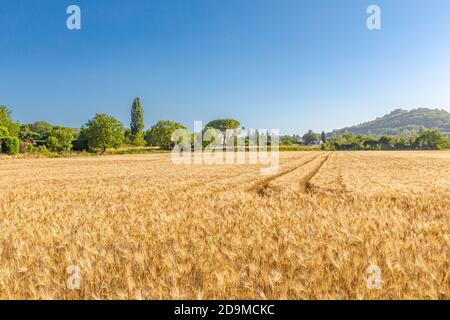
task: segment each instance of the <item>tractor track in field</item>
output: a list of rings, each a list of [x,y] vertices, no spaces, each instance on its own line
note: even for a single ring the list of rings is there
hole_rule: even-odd
[[[301,168],[317,159],[325,153],[321,153],[316,156],[308,160],[307,160],[300,165],[293,168],[291,168],[273,176],[267,178],[257,183],[252,187],[251,187],[249,191],[251,192],[255,192],[260,196],[262,197],[267,196],[267,193],[270,183],[277,179],[282,177],[295,171]]]
[[[325,195],[329,194],[348,195],[349,192],[343,178],[342,168],[338,166],[336,169],[336,172],[334,180],[334,185],[330,186],[315,185],[310,182],[310,183],[306,185],[306,189],[308,189],[308,193],[312,193]],[[334,160],[335,162],[339,162],[338,158],[340,154],[333,152],[330,156],[328,160]],[[310,180],[311,181],[312,177]]]
[[[337,184],[336,192],[343,194],[349,193],[343,179],[342,170],[339,170],[338,174],[336,178],[336,186]]]
[[[311,185],[311,180],[317,175],[323,166],[328,160],[332,154],[332,153],[326,156],[320,163],[320,164],[304,177],[302,180],[301,178],[299,191],[302,193],[312,193],[314,192],[314,188],[312,184]]]

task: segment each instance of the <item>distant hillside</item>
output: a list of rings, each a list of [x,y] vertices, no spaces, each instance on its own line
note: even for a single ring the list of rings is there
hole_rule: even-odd
[[[375,120],[354,126],[332,131],[329,135],[341,135],[347,133],[351,133],[361,135],[371,134],[375,136],[388,135],[398,135],[407,136],[425,129],[439,129],[445,136],[450,137],[450,113],[444,110],[423,108],[419,108],[408,111],[401,109],[397,109],[389,114]]]

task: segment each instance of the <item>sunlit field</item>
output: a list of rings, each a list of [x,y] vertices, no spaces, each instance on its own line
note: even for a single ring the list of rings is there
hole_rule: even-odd
[[[261,165],[173,165],[169,154],[90,157],[51,159],[0,158],[0,299],[14,299],[295,299],[449,299],[450,275],[449,255],[450,245],[450,152],[317,152],[281,152],[280,173],[269,177],[260,175]],[[78,266],[81,277],[79,289],[68,289],[68,266]],[[378,289],[368,286],[368,266],[378,266],[381,284]]]

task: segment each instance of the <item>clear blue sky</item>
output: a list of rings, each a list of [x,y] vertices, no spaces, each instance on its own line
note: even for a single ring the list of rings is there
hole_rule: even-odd
[[[169,119],[181,122],[192,128],[194,120],[208,121],[215,118],[235,117],[247,128],[279,128],[284,133],[301,133],[311,128],[317,131],[339,128],[375,118],[396,108],[433,107],[450,110],[450,1],[446,0],[344,0],[94,0],[45,0],[1,0],[0,5],[0,104],[13,109],[14,118],[24,123],[40,120],[78,128],[96,113],[109,113],[128,125],[130,105],[136,95],[143,101],[147,128],[159,119]],[[66,27],[66,7],[71,4],[80,5],[82,12],[82,31],[69,31]],[[382,8],[382,31],[369,31],[366,27],[366,9],[372,3]]]

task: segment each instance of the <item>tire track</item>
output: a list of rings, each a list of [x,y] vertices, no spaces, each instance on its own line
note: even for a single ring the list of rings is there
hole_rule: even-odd
[[[332,154],[332,153],[326,156],[320,163],[320,164],[304,177],[300,180],[300,185],[299,189],[300,193],[310,193],[314,192],[314,187],[311,182],[311,181],[319,172],[323,166],[328,160]]]
[[[339,193],[348,193],[347,187],[346,186],[343,180],[342,170],[339,170],[338,174],[336,178],[336,186],[337,184],[336,192]]]
[[[308,160],[307,160],[300,165],[290,169],[284,171],[276,175],[267,178],[259,182],[248,190],[251,192],[256,192],[259,196],[263,197],[268,195],[268,190],[270,183],[277,179],[295,171],[295,170],[299,169],[312,162],[324,154],[323,152],[319,154]]]

